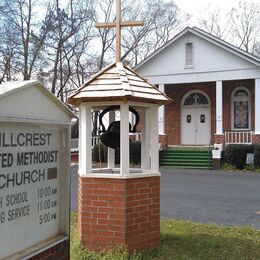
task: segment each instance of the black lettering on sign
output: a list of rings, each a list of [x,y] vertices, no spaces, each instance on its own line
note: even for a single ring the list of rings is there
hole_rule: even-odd
[[[0,168],[4,168],[11,167],[13,164],[13,155],[10,153],[0,153]]]
[[[28,202],[28,196],[27,192],[19,192],[21,193],[17,193],[9,195],[6,196],[6,206],[11,206],[19,204],[26,202]]]
[[[24,206],[16,208],[13,209],[8,211],[8,221],[13,221],[17,219],[25,217],[30,215],[30,205],[25,205],[27,206]]]
[[[48,180],[57,179],[57,167],[53,168],[48,168],[47,174],[47,178]]]
[[[45,181],[45,169],[41,170],[40,169],[38,170],[28,171],[16,172],[5,174],[7,175],[0,174],[0,189],[18,186],[40,182]]]
[[[17,166],[31,165],[36,164],[50,163],[54,163],[57,162],[58,156],[58,150],[53,151],[35,152],[25,152],[17,153]]]
[[[0,147],[17,147],[17,146],[21,147],[28,146],[39,146],[50,145],[50,138],[52,134],[50,133],[17,133],[19,134],[11,133],[1,133],[0,131]]]
[[[0,223],[4,223],[5,221],[5,212],[0,212]]]

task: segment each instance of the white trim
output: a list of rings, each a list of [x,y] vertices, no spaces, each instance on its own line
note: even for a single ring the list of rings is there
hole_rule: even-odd
[[[108,168],[112,169],[113,168],[115,167],[115,149],[113,149],[109,147],[108,148],[108,152],[107,157],[108,155],[107,162]],[[110,111],[109,114],[109,126],[114,120],[115,122],[115,111]]]
[[[129,105],[128,103],[124,103],[120,105],[120,174],[124,176],[125,176],[129,175]]]
[[[223,90],[222,81],[216,81],[216,134],[218,134],[216,135],[223,134]]]
[[[248,69],[239,69],[211,71],[197,71],[195,72],[190,70],[178,71],[174,71],[156,75],[156,74],[152,75],[146,74],[146,79],[155,84],[159,84],[163,82],[165,84],[177,84],[203,82],[214,82],[218,80],[224,81],[231,80],[239,80],[252,79],[259,78],[260,74],[259,69],[255,68],[250,68]]]
[[[158,117],[159,121],[159,135],[165,135],[165,105],[163,105],[159,107],[159,119]],[[164,93],[165,93],[165,85],[163,84],[159,84],[159,90]]]
[[[236,131],[251,130],[251,95],[250,91],[247,87],[241,86],[239,86],[234,89],[231,94],[231,130]],[[248,97],[243,99],[245,100],[244,101],[248,101],[248,128],[234,128],[234,94],[239,90],[245,90],[248,95]],[[244,100],[240,100],[242,101]]]
[[[141,116],[142,122],[142,132],[141,151],[141,169],[147,170],[150,169],[150,163],[151,165],[150,158],[150,142],[151,118],[151,112],[149,108],[147,108],[142,110],[142,118]]]
[[[128,175],[113,174],[101,173],[83,173],[83,174],[79,172],[77,173],[81,176],[79,177],[90,178],[101,178],[118,179],[129,179],[140,178],[161,176],[161,174],[159,171],[155,172],[153,172],[150,170],[148,171],[143,171],[139,173],[132,173]]]
[[[159,151],[158,147],[159,141],[158,120],[158,107],[156,108],[154,107],[150,109],[151,124],[150,133],[150,141],[151,159],[151,171],[156,172],[160,171],[159,170]]]
[[[256,78],[255,81],[255,134],[260,134],[260,78]]]
[[[92,118],[91,111],[91,107],[89,106],[85,103],[81,103],[79,107],[80,112],[79,115],[80,115],[79,122],[79,168],[81,172],[91,172],[92,164],[92,148],[91,143],[92,139],[91,132],[91,122]]]
[[[111,105],[115,105],[116,102],[116,105],[122,105],[126,103],[125,101],[102,101],[100,102],[81,102],[87,104],[93,109],[98,109],[102,110]],[[142,102],[128,101],[126,102],[131,106],[135,108],[143,108],[158,107],[158,104]]]

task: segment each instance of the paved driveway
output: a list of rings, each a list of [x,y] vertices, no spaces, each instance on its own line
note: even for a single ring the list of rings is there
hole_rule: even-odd
[[[161,169],[162,174],[161,183],[161,215],[178,219],[188,220],[205,223],[214,223],[226,225],[248,225],[260,229],[260,173],[235,173],[215,171],[181,170]]]
[[[162,174],[161,181],[161,215],[165,217],[170,217],[179,219],[205,223],[214,223],[226,225],[248,225],[260,229],[260,173],[233,173],[217,171],[193,170],[182,170],[164,169],[160,169]],[[72,209],[76,209],[77,205],[77,166],[71,166],[71,184],[72,188],[71,197],[71,203]]]

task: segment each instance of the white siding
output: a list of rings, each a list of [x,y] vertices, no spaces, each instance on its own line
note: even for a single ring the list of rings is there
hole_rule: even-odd
[[[181,37],[138,68],[138,72],[146,77],[154,84],[167,83],[177,83],[209,81],[234,79],[249,78],[254,78],[260,75],[260,70],[258,66],[245,60],[226,50],[202,38],[191,33],[186,33]],[[186,44],[189,41],[193,43],[193,52],[194,66],[188,69],[185,65],[186,60],[185,56]]]
[[[52,121],[56,123],[69,123],[70,117],[54,102],[38,87],[33,86],[29,86],[29,87],[22,89],[11,94],[0,98],[0,117],[17,118],[24,118],[26,114],[26,119],[39,120],[45,120]]]

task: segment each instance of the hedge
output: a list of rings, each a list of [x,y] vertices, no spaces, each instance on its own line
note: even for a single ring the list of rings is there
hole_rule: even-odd
[[[103,144],[101,143],[94,146],[93,151],[93,161],[100,162],[100,158],[101,160],[101,162],[107,162],[107,154],[108,148]],[[136,164],[140,164],[141,162],[141,143],[139,142],[130,142],[130,162]],[[120,148],[116,148],[115,151],[115,163],[118,164],[120,163]]]
[[[247,153],[253,153],[254,151],[254,146],[252,145],[234,144],[230,145],[228,145],[225,149],[224,153],[223,154],[223,162],[228,163],[234,166],[238,169],[242,169],[245,168],[246,164]]]
[[[254,164],[256,167],[260,167],[260,145],[256,145],[254,149]]]

